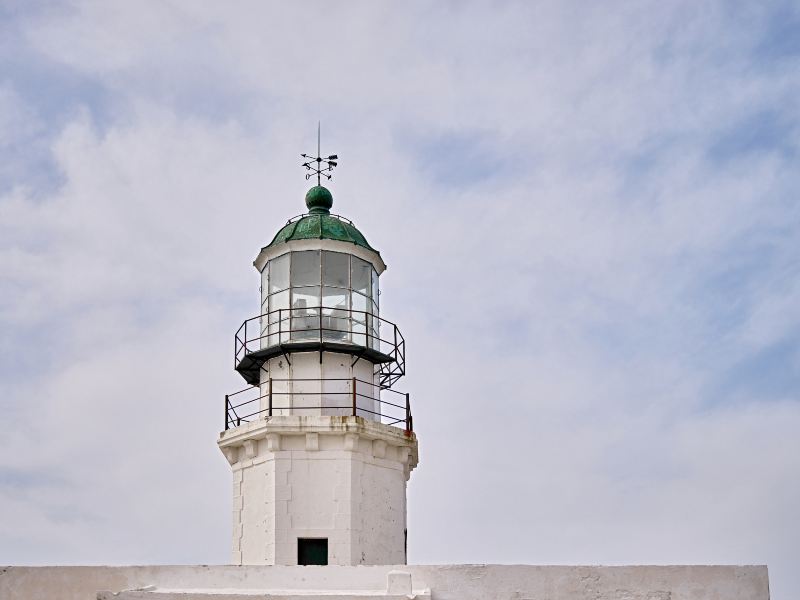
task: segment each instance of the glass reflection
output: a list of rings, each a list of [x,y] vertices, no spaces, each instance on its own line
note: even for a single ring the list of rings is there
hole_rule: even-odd
[[[349,287],[350,255],[337,252],[322,251],[322,283],[325,285],[345,288]]]
[[[291,252],[291,286],[294,287],[320,284],[320,251]]]
[[[349,320],[349,290],[327,287],[323,287],[322,302],[322,311],[323,319],[322,323],[323,331],[323,338],[338,341],[347,341],[349,338],[349,331],[350,327]]]
[[[371,342],[370,346],[374,349],[379,350],[381,349],[380,328],[380,319],[369,315],[369,319],[371,322]]]
[[[320,295],[320,288],[316,286],[311,287],[292,288],[291,340],[305,340],[314,339],[319,336],[320,321],[319,317]]]
[[[378,312],[379,300],[379,278],[377,272],[373,269],[371,270],[372,274],[372,298],[374,306],[374,311],[377,315]]]
[[[366,337],[367,329],[366,317],[367,305],[367,298],[360,293],[354,292],[352,295],[352,340],[354,344],[366,346],[367,336]]]
[[[287,253],[269,262],[270,273],[269,284],[269,294],[289,288],[289,264],[290,254]]]
[[[265,265],[261,273],[261,292],[262,312],[265,312],[266,304],[268,298],[269,292],[269,262],[265,264]]]
[[[270,295],[268,304],[269,308],[269,328],[268,345],[273,345],[289,340],[289,289]]]
[[[351,279],[352,283],[352,290],[368,296],[370,292],[370,287],[372,266],[368,262],[353,256],[351,261],[352,267],[352,275]]]

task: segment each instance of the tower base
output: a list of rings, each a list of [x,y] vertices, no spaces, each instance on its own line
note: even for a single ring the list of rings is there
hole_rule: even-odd
[[[233,540],[232,563],[238,565],[287,565],[310,564],[352,565],[406,564],[406,483],[418,460],[418,444],[413,432],[352,416],[278,416],[245,424],[221,433],[218,443],[233,469]]]

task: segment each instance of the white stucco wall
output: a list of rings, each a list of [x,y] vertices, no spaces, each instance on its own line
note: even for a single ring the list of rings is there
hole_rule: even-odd
[[[352,355],[339,353],[323,352],[320,360],[320,352],[294,352],[289,357],[279,356],[266,361],[261,371],[261,410],[268,410],[268,381],[273,378],[273,415],[297,414],[306,416],[317,415],[352,415],[352,379],[356,377],[357,405],[360,410],[359,415],[370,420],[379,420],[380,407],[369,398],[378,396],[377,378],[374,364],[362,359],[355,362]],[[306,408],[291,410],[292,407],[319,407],[315,410]]]
[[[266,595],[272,591],[283,590],[286,597],[298,591],[386,590],[387,574],[394,569],[411,573],[414,589],[428,587],[434,600],[707,600],[769,600],[768,574],[766,566],[623,566],[617,567],[565,566],[443,565],[439,566],[352,566],[305,567],[157,566],[101,567],[0,567],[0,597],[4,600],[94,600],[100,590],[118,591],[154,586],[158,590],[196,590],[194,594],[179,596],[185,600],[214,597],[206,594],[215,590],[217,598],[234,597],[239,593]]]
[[[353,533],[353,548],[357,553],[348,564],[405,564],[407,560],[405,551],[406,507],[406,457],[398,457],[399,447],[388,446],[380,441],[361,440],[371,446],[359,454],[360,460],[354,461],[351,483],[353,505],[358,516]],[[376,456],[380,450],[381,456]]]
[[[352,416],[336,417],[291,415],[250,423],[222,433],[218,443],[233,469],[233,512],[232,563],[256,565],[270,564],[297,565],[297,538],[328,538],[328,564],[337,565],[401,564],[405,562],[406,483],[418,460],[417,441],[412,433]]]

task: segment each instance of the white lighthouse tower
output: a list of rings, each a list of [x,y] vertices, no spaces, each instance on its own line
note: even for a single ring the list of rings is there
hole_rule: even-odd
[[[307,157],[306,167],[319,179],[306,195],[307,213],[289,220],[253,261],[261,276],[261,314],[245,321],[235,336],[235,368],[250,386],[225,397],[225,428],[217,442],[233,469],[233,563],[272,565],[325,564],[347,565],[406,564],[406,483],[419,458],[408,395],[393,388],[405,371],[405,342],[397,326],[380,316],[379,279],[387,265],[350,220],[331,214],[332,194],[318,182],[336,166],[336,157]]]

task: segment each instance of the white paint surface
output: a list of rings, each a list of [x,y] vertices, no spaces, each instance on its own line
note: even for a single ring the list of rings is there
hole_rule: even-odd
[[[297,538],[328,538],[328,562],[333,565],[405,564],[406,482],[418,459],[417,441],[413,433],[354,416],[317,416],[283,415],[248,423],[222,433],[218,443],[233,469],[233,518],[232,563],[242,565],[297,565]]]
[[[264,247],[254,260],[253,264],[259,272],[263,269],[264,265],[269,261],[291,251],[320,250],[327,250],[351,254],[371,263],[380,276],[387,267],[379,253],[367,249],[350,242],[326,239],[304,239],[302,240],[291,240],[272,247]]]
[[[379,393],[378,380],[373,364],[363,359],[355,362],[352,355],[341,353],[323,352],[321,358],[319,352],[294,352],[289,355],[289,359],[282,355],[268,360],[261,369],[261,410],[267,411],[269,402],[269,382],[272,378],[272,402],[274,415],[287,415],[296,414],[305,416],[324,415],[352,415],[352,379],[356,378],[357,404],[359,415],[369,420],[379,420],[380,406],[369,398],[377,398]]]
[[[438,566],[334,566],[321,567],[246,566],[20,567],[0,568],[0,597],[4,600],[94,600],[101,589],[115,592],[153,586],[154,590],[139,597],[157,600],[157,590],[184,591],[183,600],[198,598],[210,600],[257,594],[281,593],[286,597],[324,592],[338,594],[340,598],[347,592],[374,592],[387,589],[387,574],[395,570],[411,573],[415,593],[424,585],[436,600],[769,600],[767,567],[763,566],[623,566],[615,567],[581,566],[442,565]]]

